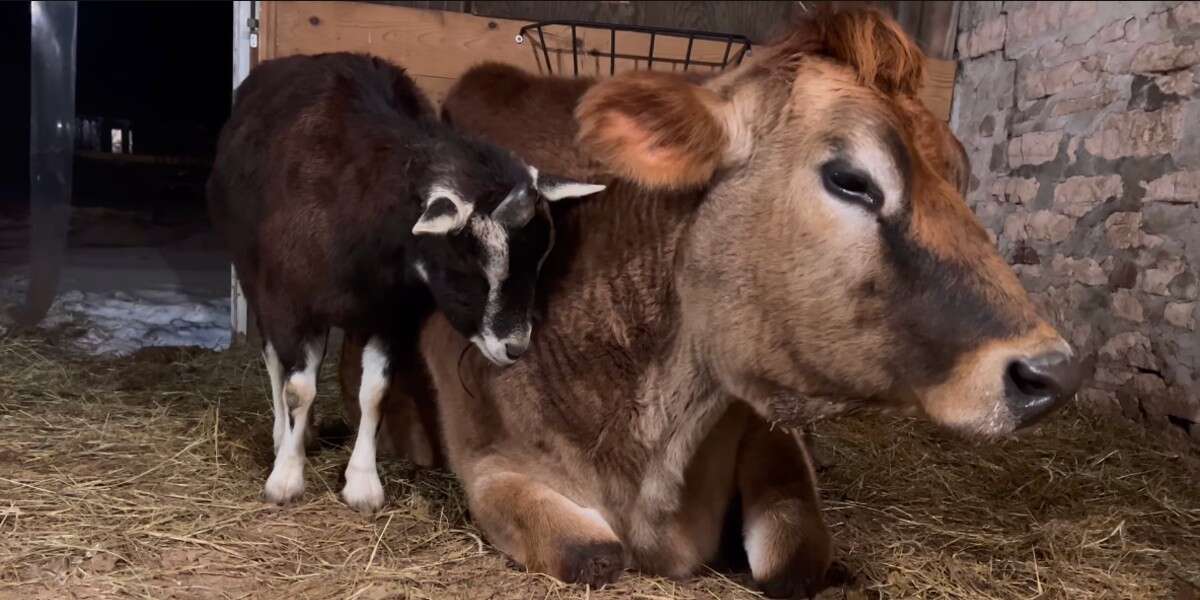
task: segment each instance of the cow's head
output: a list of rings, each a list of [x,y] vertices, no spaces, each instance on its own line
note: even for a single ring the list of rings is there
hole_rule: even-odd
[[[918,407],[940,424],[971,434],[1003,435],[1035,421],[1078,390],[1082,372],[1070,346],[1045,322],[962,198],[967,170],[960,143],[915,100],[925,59],[894,22],[871,11],[850,11],[816,18],[779,44],[761,49],[742,65],[699,85],[669,73],[636,72],[600,82],[583,97],[577,110],[582,145],[615,174],[651,189],[706,188],[706,195],[681,245],[677,285],[686,327],[698,327],[701,352],[721,385],[774,419],[787,415],[804,396]]]

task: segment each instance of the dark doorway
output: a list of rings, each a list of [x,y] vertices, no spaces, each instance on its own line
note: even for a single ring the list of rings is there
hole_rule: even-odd
[[[146,345],[200,345],[216,347],[228,339],[229,266],[205,214],[204,188],[220,127],[230,112],[233,2],[79,2],[77,16],[74,174],[66,262],[58,289],[58,299],[42,326],[62,330],[64,323],[77,332],[79,345],[90,351],[125,353]],[[5,107],[4,116],[22,136],[4,136],[3,155],[22,167],[5,170],[0,183],[0,308],[16,303],[28,278],[28,204],[29,98]],[[5,81],[29,81],[30,3],[0,4]]]

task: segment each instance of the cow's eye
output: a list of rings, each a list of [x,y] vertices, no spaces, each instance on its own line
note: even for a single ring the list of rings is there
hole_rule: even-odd
[[[852,167],[842,161],[832,161],[822,166],[821,170],[823,184],[827,191],[840,199],[858,204],[872,211],[878,211],[883,205],[883,194],[879,188],[866,173]]]

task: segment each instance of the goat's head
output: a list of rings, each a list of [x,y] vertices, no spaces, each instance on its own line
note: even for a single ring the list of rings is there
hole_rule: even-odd
[[[471,340],[490,362],[502,366],[510,365],[529,348],[535,287],[541,267],[553,244],[554,230],[547,202],[588,195],[603,190],[604,186],[573,182],[539,172],[503,150],[481,142],[465,142],[439,151],[439,162],[423,191],[423,211],[412,230],[417,239],[413,270],[428,286],[438,307],[458,331]]]

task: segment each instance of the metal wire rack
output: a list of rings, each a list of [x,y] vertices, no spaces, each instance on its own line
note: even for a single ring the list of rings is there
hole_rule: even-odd
[[[740,64],[751,51],[751,41],[743,35],[648,26],[601,23],[573,20],[554,20],[532,23],[522,28],[516,38],[518,44],[529,42],[533,45],[535,57],[548,74],[566,74],[555,73],[551,54],[571,55],[572,75],[577,78],[580,73],[580,57],[592,57],[599,60],[608,58],[610,76],[616,73],[619,61],[633,61],[635,67],[644,61],[646,70],[653,69],[655,63],[686,71],[694,67],[706,67],[710,70],[723,70],[731,64]],[[649,35],[648,51],[642,53],[636,50],[618,51],[618,38],[628,38],[622,32]],[[546,28],[561,27],[570,28],[571,42],[568,48],[551,48],[547,43]],[[608,33],[608,49],[584,48],[578,30],[590,30]],[[670,46],[677,48],[686,39],[686,47],[680,56],[662,55],[663,39],[672,40]],[[715,44],[721,59],[694,56],[699,41],[711,53]],[[656,56],[656,44],[661,54]],[[725,45],[722,53],[720,44]]]

